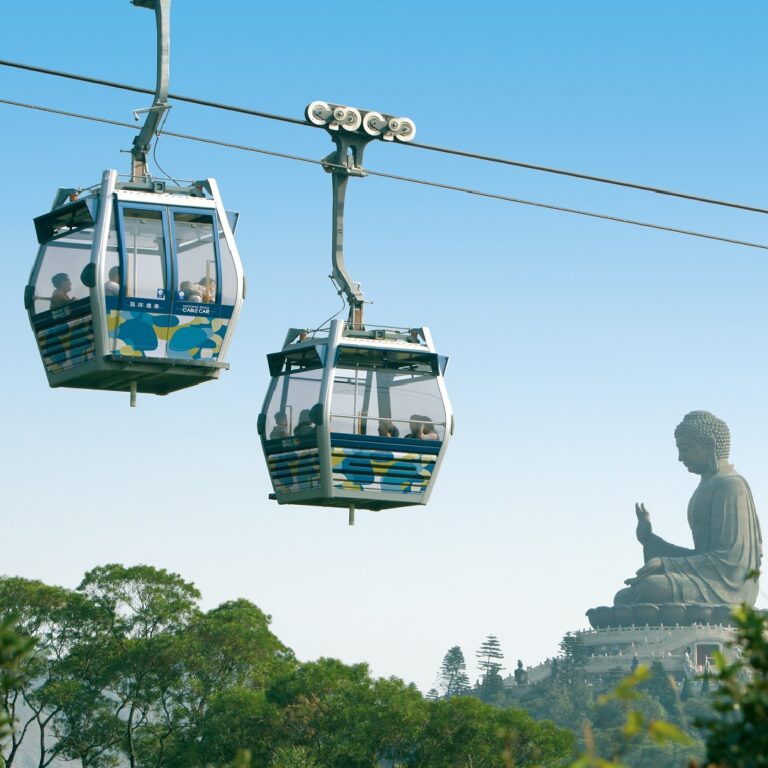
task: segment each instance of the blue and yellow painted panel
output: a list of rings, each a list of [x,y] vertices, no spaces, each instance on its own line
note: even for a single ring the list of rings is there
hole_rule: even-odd
[[[276,493],[296,492],[320,488],[320,475],[319,450],[316,446],[310,448],[293,450],[272,454],[267,457],[268,466],[274,489]]]
[[[93,321],[88,300],[83,300],[63,308],[46,312],[36,317],[33,322],[37,342],[46,371],[52,374],[60,373],[93,360],[95,356]]]
[[[108,331],[114,356],[198,360],[202,359],[217,360],[230,321],[226,318],[197,315],[178,315],[141,310],[131,311],[112,309],[107,315]]]
[[[435,454],[422,454],[413,452],[360,450],[348,447],[333,446],[331,452],[332,484],[335,489],[372,492],[401,493],[405,494],[422,493],[426,490],[434,470],[436,459]]]

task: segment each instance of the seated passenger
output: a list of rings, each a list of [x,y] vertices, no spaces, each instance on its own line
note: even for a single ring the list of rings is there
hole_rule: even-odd
[[[286,413],[281,411],[274,414],[274,418],[276,426],[270,431],[269,439],[279,439],[289,437],[288,423]]]
[[[121,277],[120,266],[113,266],[109,271],[108,276],[108,280],[105,284],[105,296],[118,296],[120,291]]]
[[[317,403],[313,405],[309,412],[309,416],[310,420],[315,427],[320,426],[323,422],[323,403]]]
[[[294,430],[294,436],[310,435],[314,434],[315,426],[312,422],[309,409],[303,409],[300,413],[298,423]]]
[[[392,421],[384,419],[379,422],[378,431],[379,436],[386,437],[396,438],[400,436],[399,430],[396,425],[394,425]]]
[[[180,285],[180,291],[183,295],[182,300],[187,302],[200,303],[202,302],[202,297],[198,286],[190,281],[183,281]]]
[[[51,278],[55,289],[51,296],[51,309],[58,309],[75,300],[75,298],[68,295],[72,288],[71,282],[69,276],[65,273],[58,273]]]
[[[436,440],[440,438],[437,432],[433,423],[429,421],[429,417],[424,416],[425,422],[422,426],[422,433],[421,438],[428,440]]]
[[[410,425],[411,431],[406,437],[413,439],[439,439],[439,436],[435,430],[434,424],[430,421],[429,416],[414,414],[410,418]]]
[[[216,293],[216,283],[214,279],[209,277],[202,277],[195,286],[200,294],[202,302],[207,303],[212,303],[215,301]]]

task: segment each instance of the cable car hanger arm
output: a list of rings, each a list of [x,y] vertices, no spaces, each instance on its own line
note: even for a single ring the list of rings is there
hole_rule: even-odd
[[[138,120],[138,113],[146,112],[146,117],[140,132],[134,139],[131,151],[132,158],[131,181],[149,180],[148,158],[153,136],[156,132],[161,117],[169,108],[168,102],[170,35],[170,8],[171,0],[130,0],[135,6],[153,9],[155,13],[157,36],[157,67],[156,88],[153,103],[149,108],[137,110],[133,113]]]
[[[343,294],[349,306],[349,320],[355,328],[362,328],[364,298],[360,283],[353,281],[345,265],[343,251],[344,217],[344,204],[349,176],[362,176],[366,175],[361,166],[364,148],[370,137],[331,134],[338,149],[323,159],[329,163],[323,165],[324,170],[332,175],[332,268],[331,279],[337,287],[339,294]]]
[[[353,281],[346,268],[343,255],[344,206],[347,183],[350,176],[367,176],[362,164],[366,144],[375,139],[390,141],[397,139],[402,142],[409,142],[415,137],[415,126],[410,119],[394,117],[371,111],[316,101],[307,106],[305,113],[309,123],[327,129],[337,149],[321,161],[325,170],[332,174],[333,203],[332,218],[332,270],[331,279],[346,299],[350,309],[348,321],[354,329],[361,330],[363,326],[364,297],[359,283]]]

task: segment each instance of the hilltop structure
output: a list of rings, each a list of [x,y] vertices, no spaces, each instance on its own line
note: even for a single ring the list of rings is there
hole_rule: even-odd
[[[762,554],[761,532],[751,491],[745,479],[728,462],[731,435],[725,422],[705,410],[688,413],[674,431],[679,461],[691,472],[700,476],[700,481],[688,505],[688,519],[694,543],[693,550],[669,543],[653,532],[649,513],[644,504],[636,504],[637,538],[643,548],[644,564],[615,596],[613,605],[590,608],[586,614],[593,629],[576,632],[585,658],[584,672],[587,677],[597,679],[619,669],[626,674],[638,664],[659,661],[679,681],[706,673],[716,650],[729,654],[728,642],[735,637],[730,621],[733,608],[744,603],[753,607],[758,593],[758,575]],[[528,683],[535,683],[551,676],[553,660],[527,670]],[[517,685],[511,675],[505,682],[509,686]]]

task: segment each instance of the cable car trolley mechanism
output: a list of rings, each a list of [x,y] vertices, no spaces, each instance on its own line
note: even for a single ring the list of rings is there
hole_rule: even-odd
[[[121,182],[115,170],[104,171],[100,184],[87,190],[59,189],[49,212],[34,219],[40,249],[23,296],[50,386],[131,392],[131,406],[138,392],[165,394],[216,378],[226,366],[225,356],[244,295],[244,277],[234,237],[237,215],[225,212],[215,180],[208,179],[183,185],[151,177],[146,159],[160,119],[167,109],[170,0],[132,0],[134,5],[155,9],[158,40],[157,86],[153,105],[145,110],[146,119],[133,144],[131,179]]]
[[[361,162],[365,145],[374,139],[410,141],[416,133],[411,120],[314,101],[305,112],[309,121],[328,130],[337,148],[323,162],[333,181],[332,279],[349,304],[348,320],[333,320],[326,331],[289,330],[281,351],[267,355],[271,381],[257,425],[274,491],[270,496],[279,503],[348,508],[351,526],[356,508],[378,510],[427,503],[453,428],[453,417],[443,378],[448,358],[438,355],[428,328],[399,328],[366,326],[363,321],[364,294],[346,271],[343,256],[343,206],[348,177],[365,175]]]

